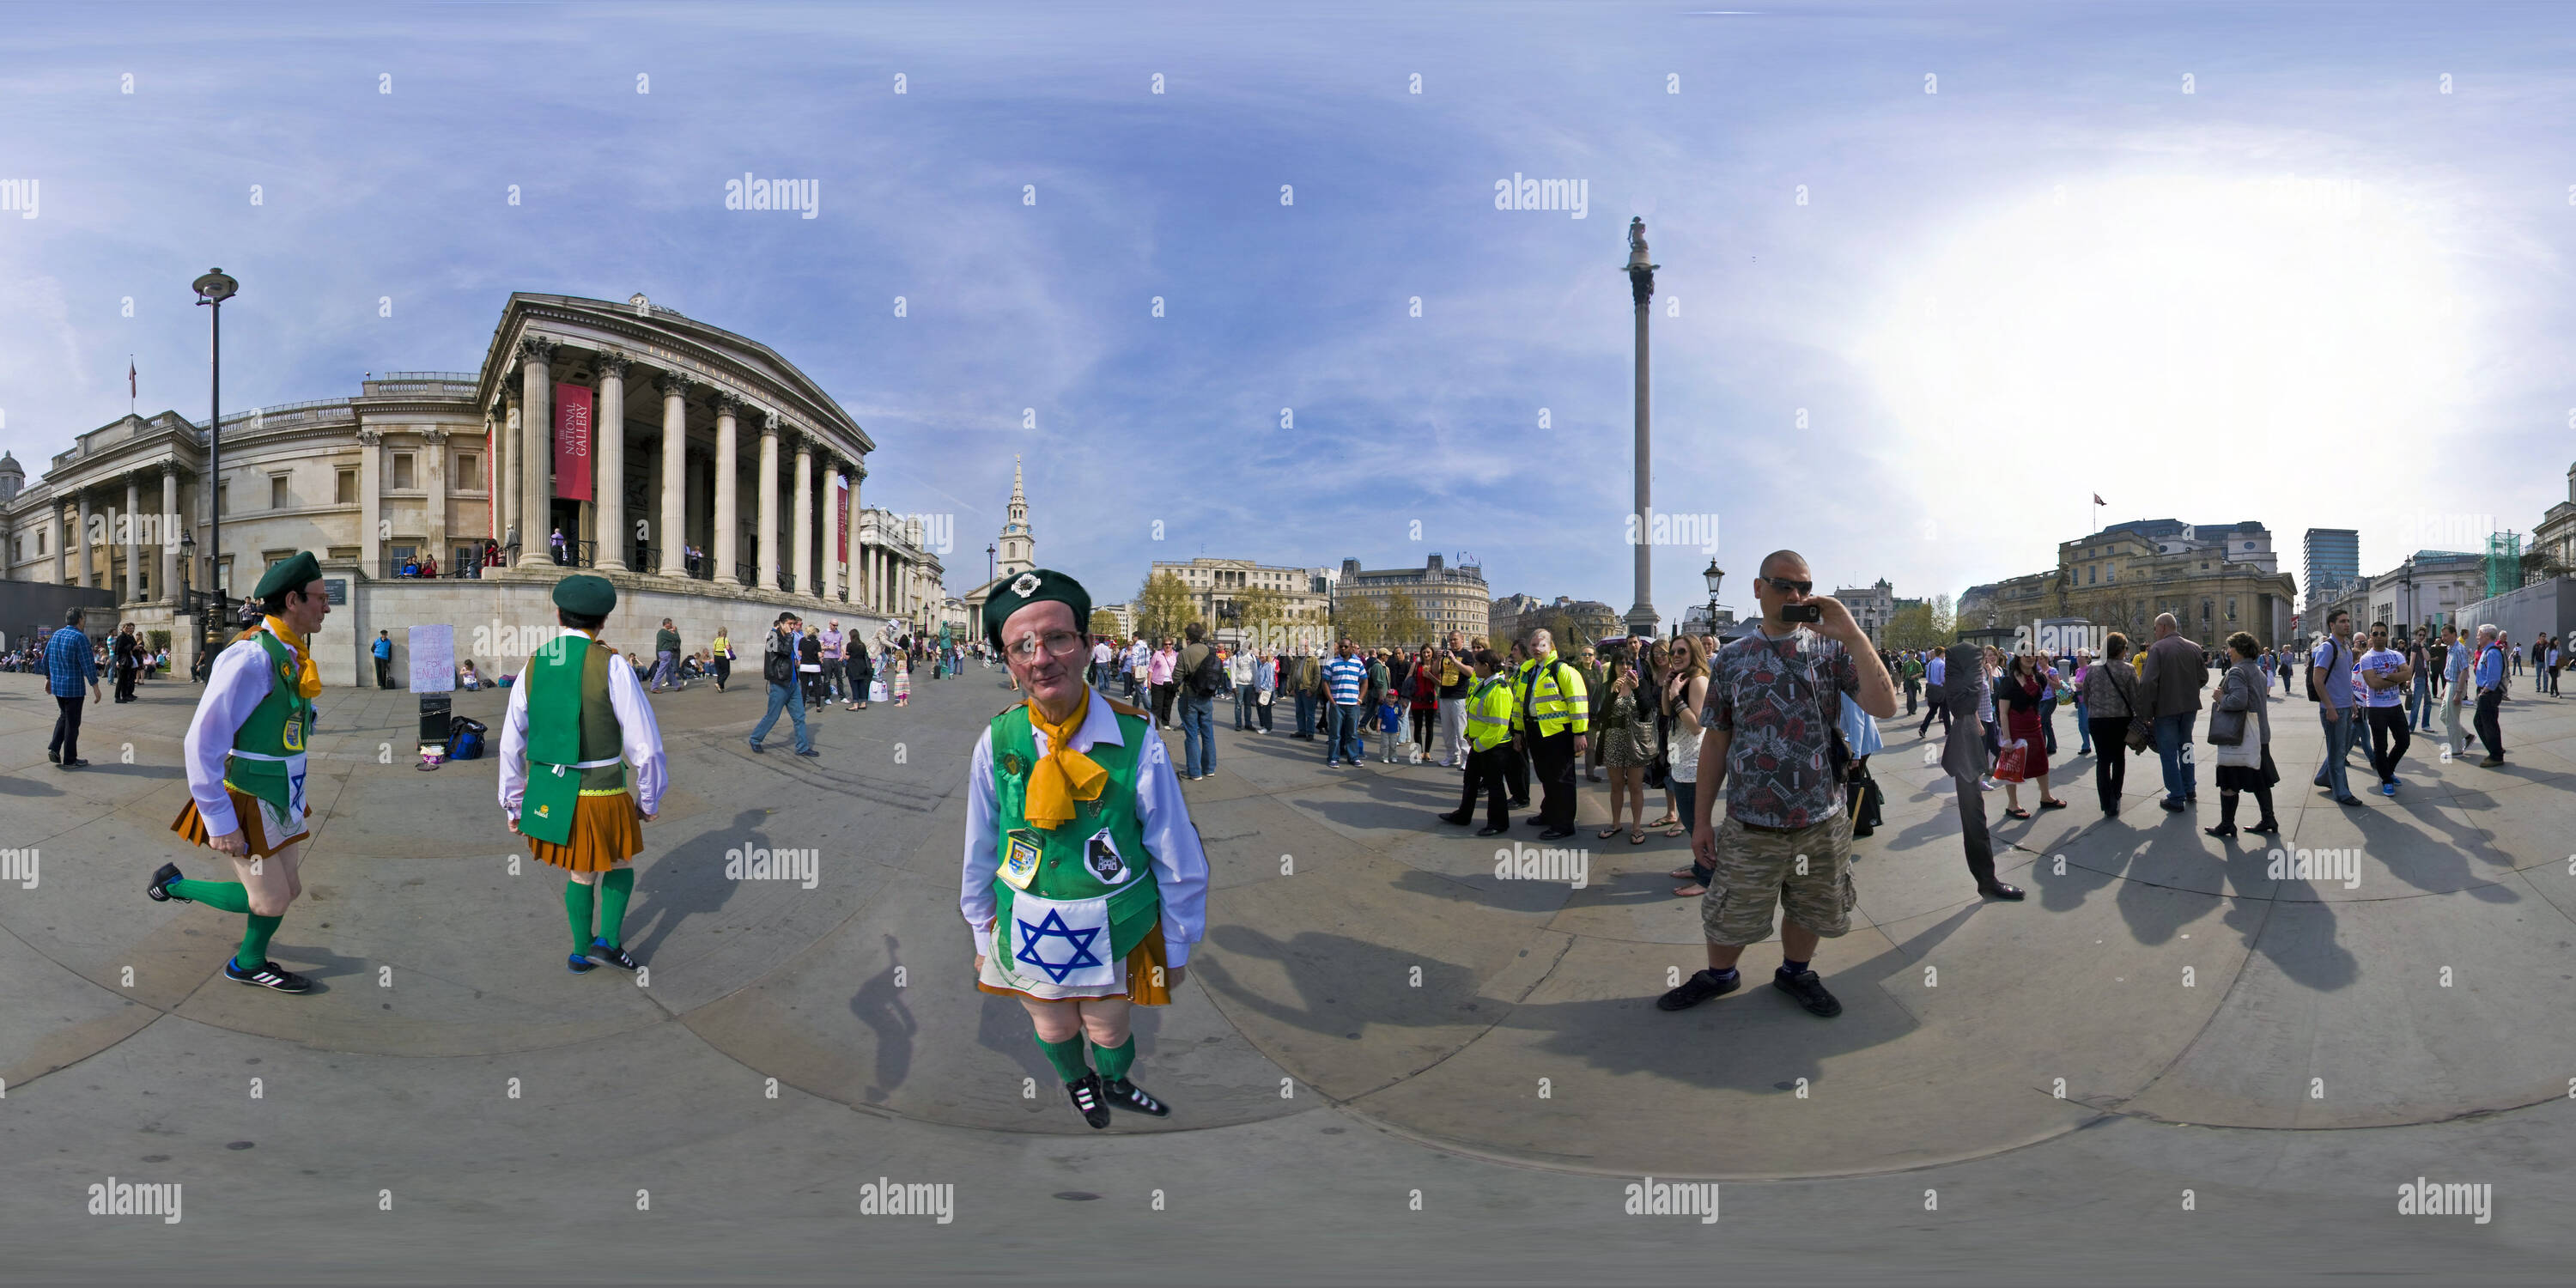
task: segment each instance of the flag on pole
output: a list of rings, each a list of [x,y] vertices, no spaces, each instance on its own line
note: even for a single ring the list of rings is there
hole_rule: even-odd
[[[136,398],[136,372],[131,354],[129,356],[129,402],[131,411]]]
[[[2099,495],[2098,493],[2094,493],[2092,499],[2092,503],[2097,506],[2103,506],[2108,504]]]

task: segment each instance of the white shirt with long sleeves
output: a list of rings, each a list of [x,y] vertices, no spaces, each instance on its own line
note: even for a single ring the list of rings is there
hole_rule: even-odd
[[[184,741],[184,756],[190,792],[210,836],[225,836],[242,830],[223,781],[230,749],[241,725],[272,691],[274,681],[267,652],[255,637],[226,647],[218,655]]]
[[[622,735],[622,759],[635,768],[633,787],[643,814],[656,814],[667,784],[667,766],[657,723],[634,669],[616,657],[608,668],[608,692]],[[499,800],[514,827],[519,816],[527,775],[527,673],[524,668],[512,685],[501,734],[499,757]],[[569,628],[561,628],[558,637],[577,637],[587,645],[594,641],[590,634]]]
[[[1139,752],[1135,807],[1139,828],[1157,879],[1167,965],[1185,967],[1191,947],[1203,937],[1209,866],[1162,739],[1148,734]],[[965,831],[960,912],[974,933],[978,955],[990,956],[998,903],[991,887],[999,866],[1000,832],[990,727],[978,740],[970,767],[969,815]],[[1097,743],[1126,744],[1109,702],[1094,689],[1083,722],[1074,735],[1073,748],[1087,754]],[[1048,734],[1033,727],[1033,743],[1039,757],[1050,753]]]

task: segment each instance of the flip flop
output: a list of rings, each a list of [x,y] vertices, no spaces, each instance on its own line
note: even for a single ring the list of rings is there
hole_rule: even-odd
[[[1673,896],[1686,898],[1706,896],[1707,887],[1696,883],[1675,888]]]
[[[1648,840],[1643,830],[1631,830],[1629,839],[1632,845],[1642,845]]]
[[[2038,808],[2044,809],[2052,809],[2067,808],[2067,803],[2062,799],[2043,800]]]
[[[2006,817],[2019,820],[2028,820],[2033,816],[2029,811],[2017,808],[2009,808],[2004,812]]]
[[[1607,839],[1615,835],[1622,830],[1616,826],[1597,832],[1597,839]]]

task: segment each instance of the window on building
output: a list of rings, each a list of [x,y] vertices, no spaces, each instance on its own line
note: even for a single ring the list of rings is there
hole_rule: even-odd
[[[349,505],[358,503],[358,472],[353,469],[341,469],[336,471],[335,486],[335,504]]]
[[[398,490],[409,490],[417,487],[416,478],[415,453],[399,452],[393,455],[393,470],[391,487]]]
[[[49,553],[47,543],[47,533],[40,529],[37,533],[37,547],[36,554],[41,557]]]
[[[2237,620],[2237,600],[2233,596],[2226,599],[2226,619],[2231,622]]]
[[[232,508],[229,499],[229,482],[218,482],[216,503],[219,510],[229,512]]]
[[[459,488],[465,490],[480,490],[483,485],[481,481],[479,454],[461,454],[456,461],[456,475]]]
[[[284,473],[270,476],[270,509],[286,509],[289,503],[288,478]]]

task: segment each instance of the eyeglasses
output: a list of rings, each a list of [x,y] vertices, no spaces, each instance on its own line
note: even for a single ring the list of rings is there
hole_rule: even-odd
[[[1048,656],[1060,658],[1069,656],[1081,650],[1082,640],[1080,634],[1070,631],[1055,631],[1040,635],[1032,633],[1024,636],[1009,647],[1011,657],[1024,662],[1033,660],[1042,647]]]
[[[1811,593],[1814,585],[1813,581],[1799,581],[1776,577],[1764,578],[1775,591],[1787,594],[1791,593],[1803,595]]]

